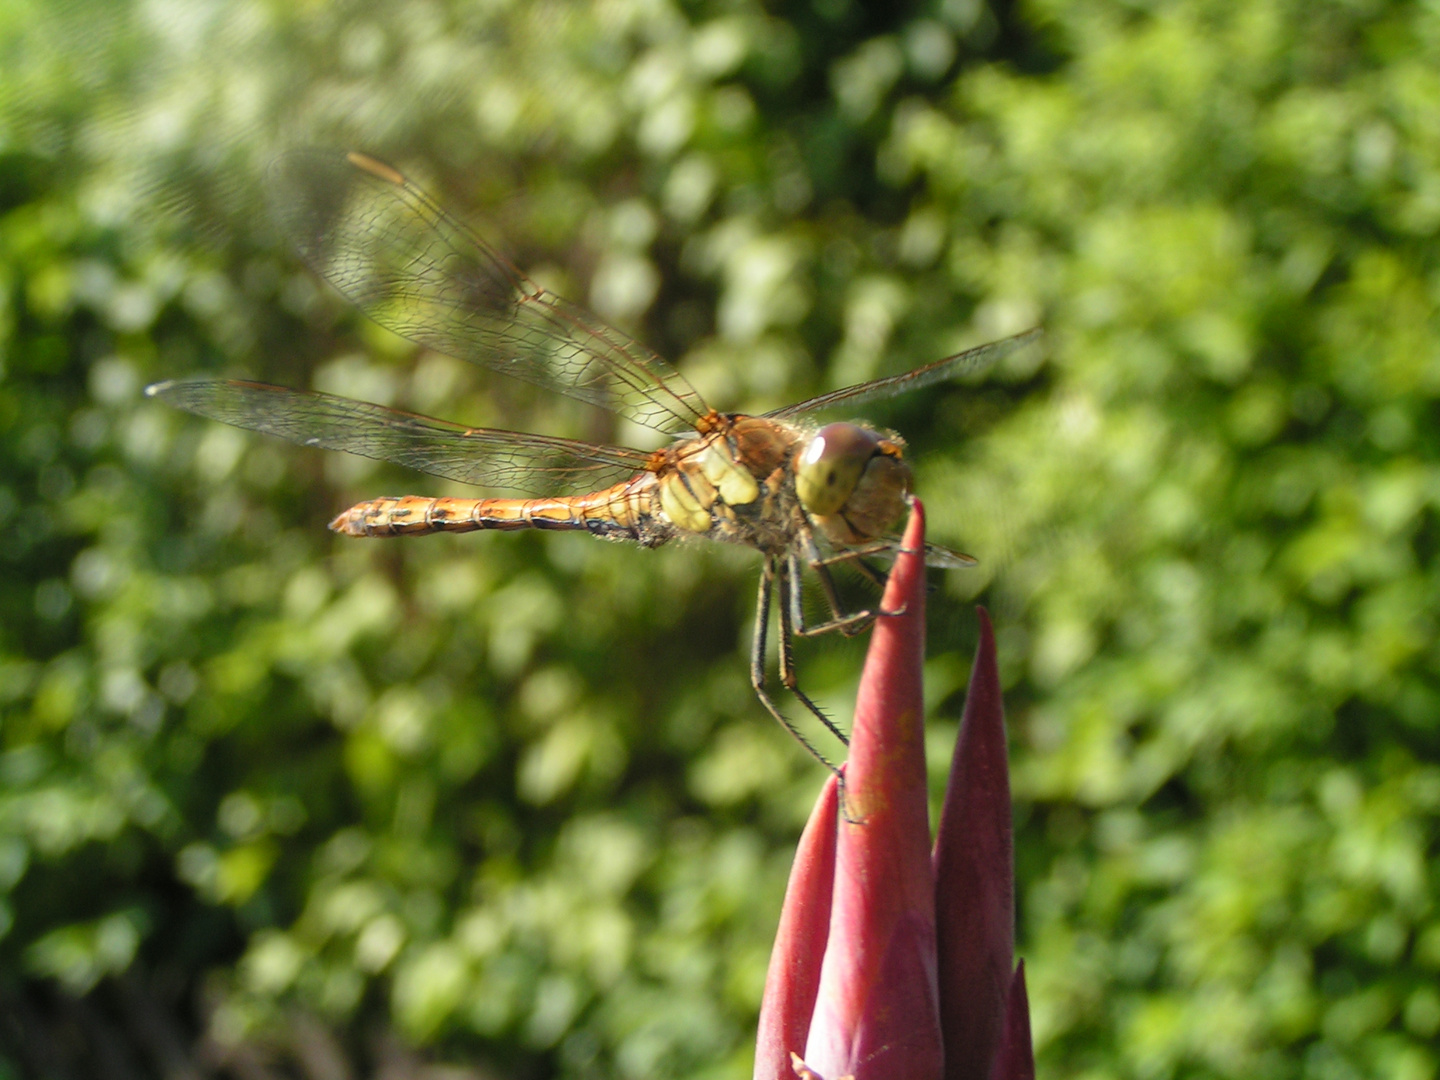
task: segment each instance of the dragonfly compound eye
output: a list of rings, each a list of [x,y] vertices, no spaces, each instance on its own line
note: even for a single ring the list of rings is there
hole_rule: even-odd
[[[812,514],[823,516],[834,514],[841,509],[854,491],[870,460],[877,452],[881,439],[874,431],[849,423],[833,423],[819,430],[798,455],[796,467],[796,490],[803,507]]]

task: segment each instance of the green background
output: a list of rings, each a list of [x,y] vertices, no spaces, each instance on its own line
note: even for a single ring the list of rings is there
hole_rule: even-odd
[[[432,1059],[508,1077],[744,1077],[790,849],[824,774],[761,712],[746,683],[755,557],[696,543],[649,552],[572,535],[487,535],[365,542],[332,537],[324,524],[353,500],[389,493],[461,493],[439,481],[240,433],[145,401],[147,381],[209,371],[329,390],[460,420],[627,442],[630,430],[416,349],[368,324],[304,270],[268,221],[263,173],[285,146],[357,147],[401,165],[539,278],[672,357],[717,408],[761,409],[1041,324],[1048,344],[987,376],[869,412],[910,438],[935,540],[975,552],[980,569],[935,575],[928,670],[935,793],[959,715],[980,596],[996,619],[1012,737],[1021,954],[1027,961],[1040,1075],[1076,1077],[1435,1077],[1440,1026],[1440,654],[1436,641],[1440,420],[1440,6],[1363,0],[1032,0],[1021,5],[695,2],[66,2],[3,0],[0,35],[0,1076],[100,1076],[106,1052],[159,1076],[155,1030],[205,1072],[261,1060],[288,1076]],[[864,642],[802,644],[802,679],[843,719]]]

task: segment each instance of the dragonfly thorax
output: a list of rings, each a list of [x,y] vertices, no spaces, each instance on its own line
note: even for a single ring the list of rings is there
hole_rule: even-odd
[[[903,442],[897,437],[885,437],[869,428],[844,422],[824,426],[802,445],[795,460],[795,487],[801,504],[829,540],[841,545],[861,544],[879,537],[903,515],[912,480],[910,469],[903,459]]]

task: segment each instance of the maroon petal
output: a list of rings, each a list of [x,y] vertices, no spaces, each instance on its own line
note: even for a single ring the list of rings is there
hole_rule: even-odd
[[[934,852],[941,1017],[946,1051],[946,1080],[987,1080],[1001,1032],[1013,963],[1014,914],[1012,825],[1004,719],[993,632],[987,613],[979,608],[980,637]]]
[[[828,935],[834,881],[838,806],[838,783],[833,775],[824,786],[801,838],[793,864],[770,962],[760,1014],[754,1077],[758,1080],[793,1080],[792,1054],[805,1046],[820,980],[820,969]]]
[[[1024,966],[1023,959],[1017,967],[1010,984],[1001,1038],[990,1080],[1034,1080],[1035,1073]]]
[[[943,1068],[936,984],[933,875],[930,861],[922,705],[924,606],[923,510],[917,501],[882,602],[882,610],[903,612],[877,620],[861,682],[847,767],[843,818],[840,823],[830,934],[804,1060],[809,1068],[825,1077],[937,1079]]]

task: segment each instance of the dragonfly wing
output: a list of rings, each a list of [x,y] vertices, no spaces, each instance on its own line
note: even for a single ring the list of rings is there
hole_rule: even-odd
[[[932,567],[951,569],[960,569],[972,567],[978,565],[979,560],[969,554],[957,551],[927,542],[925,546],[926,564]]]
[[[850,406],[883,399],[983,370],[1018,349],[1039,341],[1043,332],[1039,329],[1033,329],[1019,335],[973,348],[904,373],[878,379],[829,392],[767,413],[767,418],[788,419],[842,404]]]
[[[927,566],[946,569],[962,569],[976,566],[980,560],[968,554],[927,542],[925,546],[925,560]],[[876,544],[883,543],[883,549],[877,552],[881,557],[893,559],[900,551],[903,542],[898,538],[891,538]]]
[[[268,191],[279,226],[311,267],[376,323],[423,346],[614,411],[644,425],[662,430],[691,429],[710,411],[695,390],[665,360],[584,310],[535,284],[471,230],[393,168],[363,154],[300,150],[284,154],[271,169]]]
[[[464,483],[537,495],[558,495],[603,489],[645,468],[649,456],[638,450],[494,429],[476,429],[332,395],[304,392],[246,381],[175,380],[148,386],[146,393],[176,407],[232,425],[280,437],[300,445],[340,450],[397,464]]]

